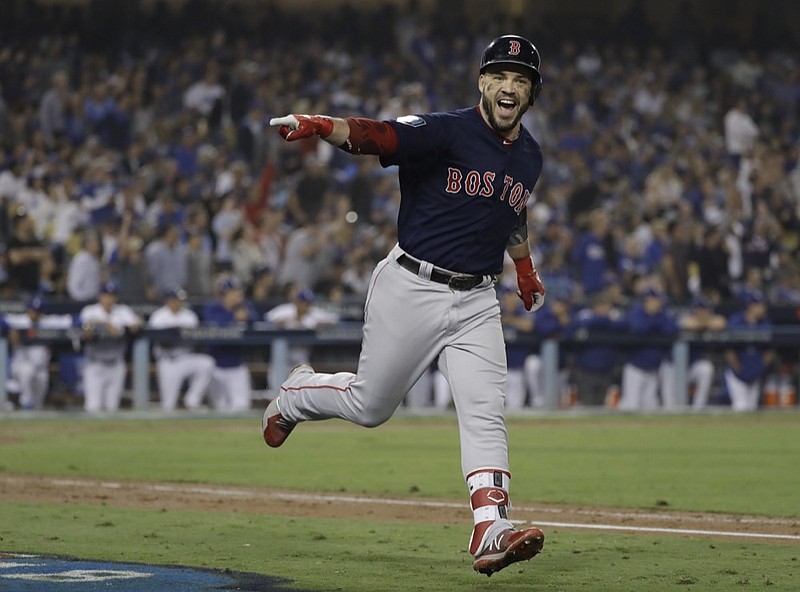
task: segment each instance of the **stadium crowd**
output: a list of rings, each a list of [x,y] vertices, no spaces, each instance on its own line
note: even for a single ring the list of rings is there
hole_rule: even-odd
[[[372,266],[394,245],[399,193],[395,175],[372,158],[350,159],[321,142],[283,143],[266,122],[276,114],[296,112],[388,118],[474,104],[478,56],[489,40],[511,30],[534,39],[543,55],[544,92],[523,120],[543,146],[546,165],[528,210],[535,259],[551,300],[576,310],[604,297],[623,309],[654,288],[672,305],[687,306],[698,300],[733,308],[755,296],[772,306],[800,306],[800,56],[796,48],[704,44],[691,30],[691,14],[663,38],[629,34],[575,40],[554,38],[544,30],[502,17],[478,27],[452,11],[423,18],[415,10],[397,11],[390,6],[362,13],[345,8],[314,16],[289,15],[272,5],[255,25],[231,7],[190,1],[180,16],[158,3],[154,12],[132,14],[126,26],[98,28],[95,20],[110,16],[75,8],[42,14],[10,14],[0,42],[0,298],[20,302],[34,296],[83,306],[98,299],[107,280],[115,281],[125,304],[160,303],[166,291],[184,289],[191,303],[204,303],[226,277],[240,283],[249,299],[268,308],[289,300],[294,290],[311,289],[319,301],[342,305],[364,299]],[[646,26],[625,21],[619,31],[643,32]],[[302,44],[293,37],[305,30]]]

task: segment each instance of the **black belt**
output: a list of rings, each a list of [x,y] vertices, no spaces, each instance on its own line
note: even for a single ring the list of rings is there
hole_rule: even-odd
[[[449,286],[452,290],[459,291],[467,291],[475,288],[484,283],[490,276],[462,274],[453,274],[434,268],[432,268],[430,276],[431,281]],[[402,254],[396,258],[399,265],[419,276],[420,262],[413,259],[406,254]]]

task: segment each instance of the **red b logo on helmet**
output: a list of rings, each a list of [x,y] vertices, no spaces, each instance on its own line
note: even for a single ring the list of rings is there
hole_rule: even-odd
[[[509,55],[519,55],[521,47],[520,42],[516,40],[511,40],[510,42]]]

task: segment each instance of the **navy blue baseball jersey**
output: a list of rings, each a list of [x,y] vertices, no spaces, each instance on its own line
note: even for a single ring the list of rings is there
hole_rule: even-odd
[[[733,371],[739,379],[747,383],[752,383],[762,378],[768,372],[768,367],[765,361],[764,355],[768,348],[763,346],[742,344],[734,348],[739,362],[739,368]],[[771,325],[769,319],[762,319],[753,323],[749,323],[742,311],[731,316],[728,321],[727,328],[733,330],[749,329],[756,330],[770,329]]]
[[[539,145],[523,126],[515,141],[505,140],[485,122],[477,106],[448,112],[405,116],[389,122],[398,134],[398,149],[394,155],[381,157],[382,166],[397,165],[402,198],[398,218],[398,241],[401,248],[412,256],[448,270],[478,275],[497,274],[502,271],[504,254],[509,236],[533,191],[542,169],[542,153]]]
[[[647,313],[641,304],[637,304],[629,312],[627,320],[630,331],[635,335],[675,337],[679,331],[678,323],[670,314],[663,310],[652,314]],[[634,366],[643,370],[650,371],[658,369],[661,362],[669,358],[672,349],[667,345],[652,344],[648,345],[642,344],[631,351],[627,360]]]
[[[218,368],[234,368],[245,363],[244,353],[247,348],[243,346],[219,345],[210,345],[207,350],[209,355],[213,357]],[[202,315],[203,322],[212,326],[231,326],[239,324],[232,311],[228,309],[218,300],[213,300],[206,303],[203,308]],[[257,321],[258,315],[251,303],[246,302],[242,305],[247,309],[249,321]]]

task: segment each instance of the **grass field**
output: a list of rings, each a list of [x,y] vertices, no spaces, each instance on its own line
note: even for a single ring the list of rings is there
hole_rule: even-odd
[[[216,512],[186,504],[117,503],[114,498],[89,499],[72,494],[65,485],[63,500],[4,494],[0,499],[0,551],[52,553],[136,562],[201,566],[267,574],[291,579],[299,589],[319,591],[468,590],[706,591],[755,589],[800,591],[800,539],[778,540],[546,527],[545,551],[529,563],[518,564],[488,579],[473,572],[465,546],[472,523],[461,473],[455,418],[396,417],[379,429],[367,430],[336,422],[302,425],[281,450],[269,450],[260,438],[257,415],[249,418],[87,419],[78,415],[59,419],[7,418],[0,420],[0,483],[16,476],[208,485],[410,500],[448,500],[465,505],[455,519],[431,520],[429,509],[418,518],[391,519],[369,513],[327,511],[319,515],[299,515],[219,502]],[[545,416],[510,418],[512,498],[517,507],[561,503],[573,508],[636,509],[666,515],[679,511],[737,514],[786,519],[797,535],[800,530],[800,414],[762,414],[749,415],[587,416]]]

